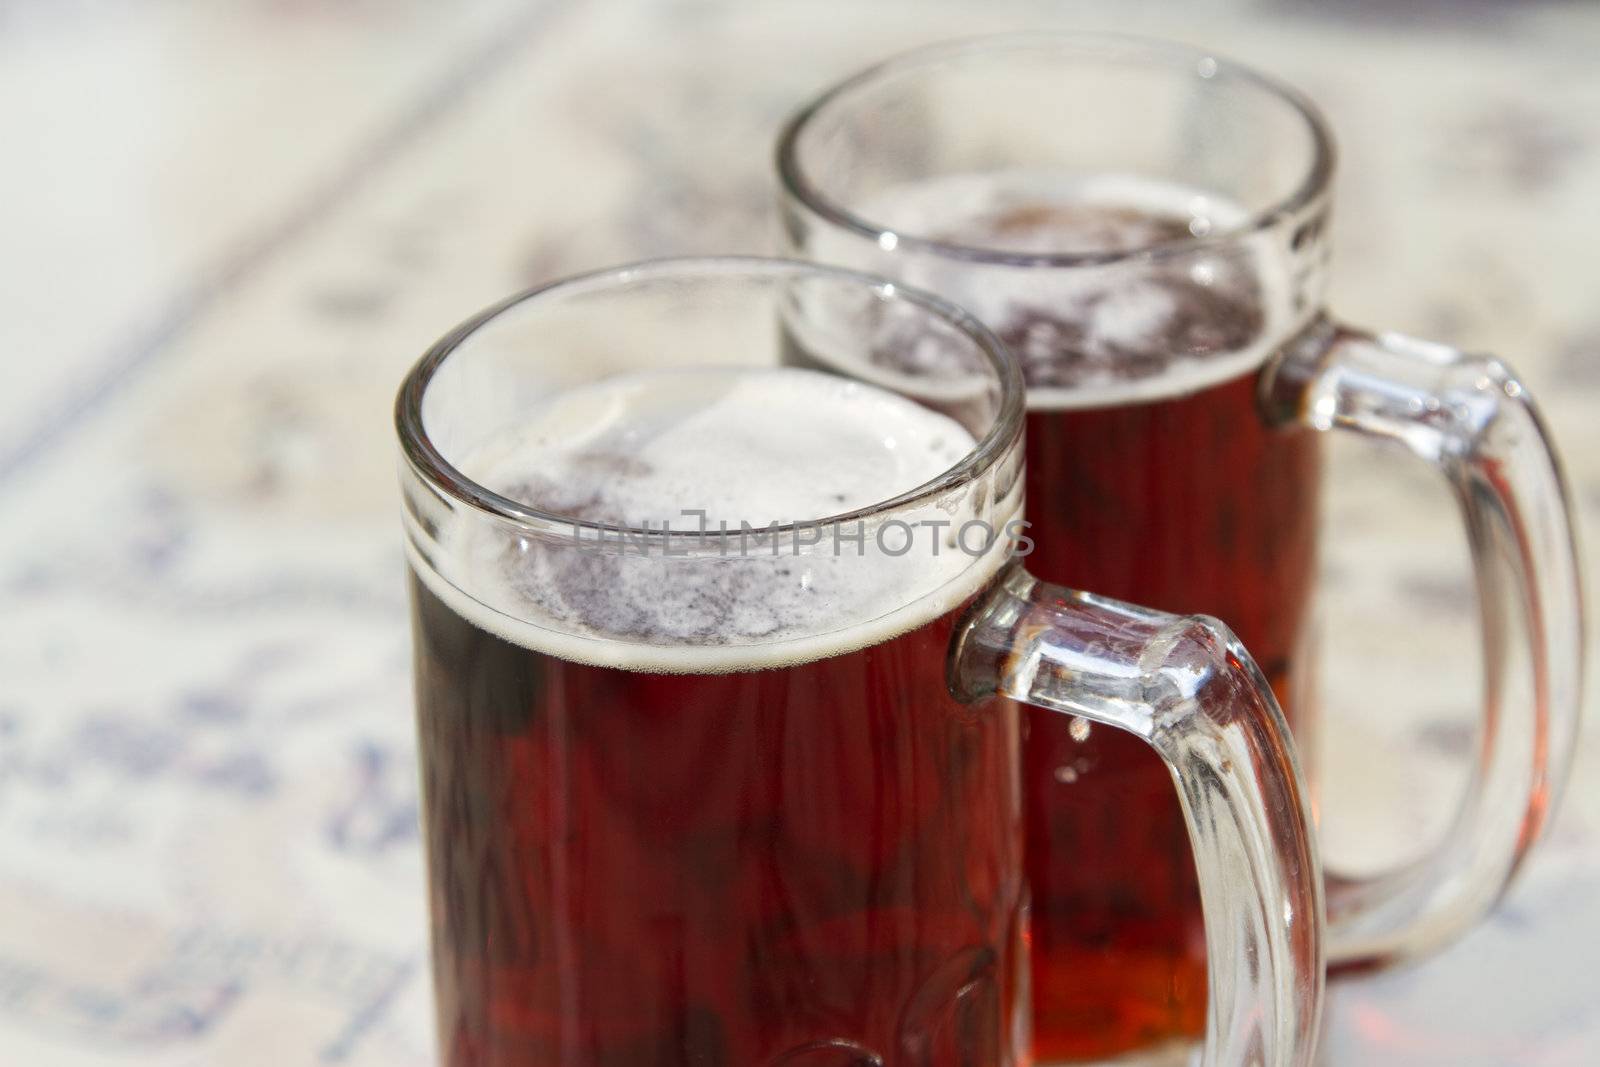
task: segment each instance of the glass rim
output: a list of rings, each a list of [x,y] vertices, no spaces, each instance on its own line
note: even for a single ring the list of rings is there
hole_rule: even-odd
[[[1251,66],[1203,48],[1174,41],[1131,34],[1060,31],[1031,31],[963,38],[931,44],[894,55],[830,85],[795,112],[784,125],[776,142],[775,165],[784,193],[824,220],[893,251],[908,250],[985,264],[1024,267],[1082,267],[1161,258],[1230,243],[1271,228],[1325,194],[1335,168],[1336,150],[1330,128],[1316,105],[1298,89]],[[898,231],[866,219],[827,196],[806,177],[799,162],[798,139],[814,119],[851,92],[886,77],[971,56],[1012,50],[1056,51],[1111,58],[1137,55],[1187,61],[1202,80],[1238,79],[1286,103],[1303,119],[1312,141],[1312,157],[1304,175],[1290,193],[1249,214],[1239,225],[1220,232],[1169,239],[1132,249],[1077,252],[1021,252],[976,246]]]
[[[475,482],[449,461],[432,441],[423,422],[422,408],[429,384],[442,365],[480,330],[506,313],[536,301],[608,289],[651,278],[739,278],[824,277],[869,288],[882,299],[905,300],[949,324],[977,346],[993,367],[1001,392],[999,409],[989,429],[959,461],[928,481],[886,499],[842,513],[740,530],[749,537],[789,537],[800,531],[867,520],[929,501],[969,483],[996,462],[1022,431],[1025,389],[1020,367],[1004,343],[974,315],[942,297],[875,275],[840,267],[781,257],[725,255],[652,258],[571,275],[525,289],[476,313],[439,338],[407,372],[395,399],[394,415],[402,456],[412,471],[434,491],[481,514],[538,532],[558,531],[569,537],[581,530],[655,540],[702,538],[697,531],[656,529],[582,519],[528,506]]]

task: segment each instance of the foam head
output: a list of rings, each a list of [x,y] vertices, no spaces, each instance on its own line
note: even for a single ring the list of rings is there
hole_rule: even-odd
[[[885,229],[966,248],[1008,254],[1011,262],[979,261],[920,248],[897,249],[892,243],[862,264],[951,298],[990,324],[1019,358],[1028,387],[1031,408],[1085,407],[1181,395],[1247,372],[1264,361],[1287,322],[1287,261],[1264,242],[1246,238],[1202,245],[1192,239],[1234,233],[1249,220],[1243,206],[1200,189],[1127,176],[1065,177],[1059,174],[1004,171],[944,176],[883,190],[860,213]],[[887,366],[912,366],[921,358],[891,326],[873,350],[872,361]],[[847,236],[823,233],[813,251],[819,259],[861,259],[859,250],[846,250]],[[1064,265],[1027,257],[1100,256],[1104,261]]]
[[[840,541],[828,524],[764,541],[748,533],[780,523],[809,523],[878,504],[930,482],[972,452],[974,436],[952,417],[872,384],[806,369],[711,367],[625,373],[580,386],[534,404],[512,432],[489,440],[457,463],[472,480],[523,505],[590,523],[712,533],[705,550],[685,557],[576,524],[568,536],[539,537],[464,522],[441,536],[441,559],[417,562],[423,579],[470,621],[517,643],[581,661],[639,669],[708,671],[779,665],[872,644],[935,617],[970,595],[998,566],[1004,547],[998,539],[981,553],[959,550],[950,527],[917,529],[918,514],[896,515],[908,528],[885,538],[870,524],[861,524],[862,542]],[[984,485],[965,488],[932,508],[946,522],[969,515],[998,532],[1017,507],[1014,496]]]

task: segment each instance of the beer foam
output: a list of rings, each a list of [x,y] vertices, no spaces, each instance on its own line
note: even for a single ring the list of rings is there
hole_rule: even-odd
[[[880,542],[869,528],[862,545],[820,530],[821,543],[796,549],[793,537],[767,544],[740,538],[741,523],[758,529],[780,522],[811,522],[864,508],[925,485],[962,460],[976,446],[973,436],[953,419],[870,384],[803,368],[716,368],[632,372],[564,392],[530,410],[513,433],[500,436],[455,464],[474,481],[529,507],[590,522],[695,531],[702,520],[714,532],[726,523],[725,553],[669,559],[661,549],[629,553],[619,537],[604,552],[566,537],[530,537],[466,516],[442,531],[431,567],[408,537],[414,568],[430,589],[466,619],[512,643],[572,660],[627,669],[703,673],[771,667],[835,655],[885,640],[944,614],[978,591],[1005,559],[1003,541],[975,557],[958,549],[951,528],[921,531],[903,555],[901,530]],[[933,514],[955,524],[975,516],[1001,530],[1016,506],[964,490],[932,509],[895,516],[911,523]],[[960,509],[982,497],[982,513]]]
[[[901,247],[890,237],[864,258],[859,239],[823,230],[811,250],[817,259],[852,263],[944,296],[965,307],[992,328],[1017,355],[1029,387],[1030,409],[1063,409],[1152,400],[1187,394],[1241,375],[1262,364],[1290,328],[1288,256],[1262,239],[1249,237],[1176,256],[1130,257],[1111,264],[1063,266],[985,263]],[[1250,214],[1240,203],[1195,187],[1126,175],[1072,176],[1023,170],[946,176],[892,187],[869,198],[857,214],[896,234],[1022,256],[1132,252],[1193,237],[1225,234],[1243,229]],[[915,352],[895,356],[893,338],[875,347],[871,360],[914,372]]]

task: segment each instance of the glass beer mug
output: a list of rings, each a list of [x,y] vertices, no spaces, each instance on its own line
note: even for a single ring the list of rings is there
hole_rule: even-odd
[[[548,1064],[988,1067],[1027,1062],[1028,982],[1017,708],[1026,703],[1081,729],[1126,731],[1167,767],[1193,846],[1212,967],[1206,1063],[1300,1065],[1313,1055],[1323,979],[1321,882],[1296,758],[1271,689],[1242,646],[1216,621],[1155,612],[1044,584],[1023,569],[1023,385],[1017,365],[986,327],[942,300],[849,271],[774,260],[663,260],[577,278],[519,296],[474,318],[436,344],[406,378],[397,400],[439,1032],[446,1067],[531,1067]],[[869,355],[888,324],[923,353],[919,365],[882,373]]]
[[[898,279],[949,298],[991,326],[1020,359],[1028,390],[1026,495],[1036,548],[1028,567],[1045,578],[1169,611],[1215,615],[1229,624],[1258,660],[1304,746],[1313,718],[1310,616],[1315,583],[1322,431],[1341,428],[1400,442],[1443,474],[1459,500],[1479,579],[1486,673],[1480,748],[1463,804],[1444,842],[1414,865],[1386,876],[1328,881],[1330,957],[1339,965],[1368,966],[1433,949],[1475,923],[1495,902],[1542,830],[1567,776],[1578,719],[1582,614],[1573,539],[1560,469],[1527,391],[1499,360],[1337,324],[1322,311],[1333,151],[1328,129],[1309,101],[1264,76],[1189,47],[1128,38],[1028,35],[940,45],[891,60],[829,89],[792,119],[777,147],[784,230],[790,251]],[[1024,711],[1024,803],[1031,892],[1035,1055],[1046,1063],[1154,1049],[1198,1033],[1204,1013],[1205,959],[1188,833],[1160,762],[1122,731],[1076,731],[1059,715]],[[873,343],[879,368],[895,372],[918,364],[915,337],[895,338],[891,324]]]

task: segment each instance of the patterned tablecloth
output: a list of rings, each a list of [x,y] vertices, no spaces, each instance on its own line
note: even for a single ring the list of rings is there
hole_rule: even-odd
[[[432,1057],[405,621],[389,413],[393,385],[423,346],[468,312],[530,282],[636,255],[770,247],[769,145],[778,119],[809,92],[880,52],[959,33],[1040,26],[1110,27],[1182,37],[1247,59],[1300,83],[1323,103],[1342,139],[1334,302],[1349,318],[1506,353],[1544,400],[1590,526],[1600,508],[1600,308],[1593,299],[1600,181],[1600,10],[1569,3],[1143,3],[608,3],[15,0],[0,6],[0,143],[3,147],[0,430],[0,1063],[38,1067],[423,1065]],[[1478,666],[1464,542],[1427,472],[1371,447],[1340,442],[1330,508],[1328,726],[1322,740],[1329,854],[1371,864],[1406,856],[1440,831],[1470,751]],[[1442,955],[1406,971],[1339,985],[1329,1012],[1329,1063],[1377,1067],[1600,1064],[1600,745],[1591,734],[1548,844],[1491,922]]]

